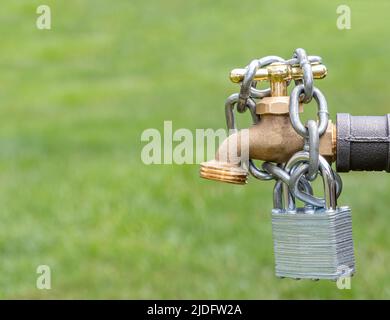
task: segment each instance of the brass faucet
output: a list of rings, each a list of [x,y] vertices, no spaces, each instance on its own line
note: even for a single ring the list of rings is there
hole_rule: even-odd
[[[258,69],[254,77],[254,81],[269,81],[271,93],[269,97],[265,97],[256,103],[256,114],[260,116],[260,120],[249,128],[249,139],[248,146],[250,159],[284,163],[297,151],[302,150],[304,143],[304,138],[297,133],[292,126],[289,116],[289,103],[288,86],[291,81],[302,81],[303,71],[300,66],[277,62],[266,67]],[[237,184],[247,184],[248,171],[241,161],[237,161],[241,155],[241,131],[237,131],[229,136],[221,145],[215,155],[215,159],[201,164],[200,175],[203,178]],[[336,127],[330,120],[326,132],[321,136],[319,150],[321,155],[331,162],[335,161],[336,147]],[[313,79],[323,79],[327,74],[326,66],[317,62],[312,64]],[[233,69],[230,74],[230,80],[234,83],[240,83],[244,78],[247,69]],[[299,111],[303,113],[303,104],[300,104]],[[230,150],[232,145],[236,146],[235,150]]]

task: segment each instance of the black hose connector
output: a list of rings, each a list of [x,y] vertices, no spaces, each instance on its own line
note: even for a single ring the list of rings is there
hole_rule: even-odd
[[[338,172],[347,172],[351,170],[356,171],[385,171],[390,172],[390,114],[382,116],[352,116],[346,113],[339,113],[337,116],[337,152],[336,167]]]

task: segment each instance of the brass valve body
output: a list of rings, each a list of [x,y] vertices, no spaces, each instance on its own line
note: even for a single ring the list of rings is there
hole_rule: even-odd
[[[268,161],[279,163],[285,163],[295,153],[303,148],[304,140],[301,136],[296,133],[291,124],[288,114],[277,115],[273,114],[264,114],[260,122],[249,128],[249,159]],[[216,154],[215,159],[201,164],[201,177],[214,180],[240,184],[246,183],[246,177],[247,171],[241,167],[241,163],[234,162],[229,155],[227,145],[229,144],[228,139],[232,140],[237,139],[237,148],[233,158],[241,156],[241,133],[240,131],[228,137],[221,145]],[[325,134],[320,138],[320,145],[319,150],[321,155],[331,162],[335,161],[336,135],[336,131],[335,126],[330,120]],[[227,159],[227,161],[219,161],[219,159]]]

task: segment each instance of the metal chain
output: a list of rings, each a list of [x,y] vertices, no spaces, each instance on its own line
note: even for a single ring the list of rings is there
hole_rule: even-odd
[[[302,123],[300,119],[299,112],[300,97],[303,92],[304,94],[304,85],[300,84],[295,87],[292,91],[290,95],[290,101],[289,110],[291,123],[296,132],[303,137],[308,137],[308,131]],[[313,90],[313,96],[317,104],[318,111],[317,113],[319,120],[318,130],[321,137],[327,129],[329,117],[326,99],[320,90],[314,87]]]
[[[286,60],[277,56],[269,56],[253,60],[246,68],[246,72],[241,84],[240,92],[229,96],[225,104],[225,111],[227,126],[229,130],[237,130],[234,112],[234,106],[238,112],[243,113],[249,108],[254,125],[260,120],[260,116],[256,114],[256,104],[254,99],[261,99],[270,95],[270,88],[262,90],[256,89],[257,82],[253,80],[258,69],[275,62],[282,62],[294,66],[300,66],[303,72],[302,80],[295,81],[295,86],[291,92],[290,97],[289,112],[291,123],[295,131],[304,138],[304,150],[294,154],[287,164],[277,164],[270,162],[263,162],[261,169],[257,168],[252,159],[249,159],[249,172],[256,178],[262,180],[277,180],[274,191],[283,186],[285,199],[290,209],[294,209],[293,205],[295,197],[312,206],[319,207],[327,207],[326,199],[336,200],[342,192],[342,182],[340,177],[319,153],[319,139],[326,131],[328,124],[329,117],[326,99],[320,90],[314,86],[314,82],[311,64],[323,62],[320,56],[307,56],[304,49],[299,48],[294,51],[293,58]],[[333,179],[335,184],[335,195],[326,195],[324,199],[314,197],[310,181],[314,181],[319,174],[326,180]],[[304,124],[300,121],[299,108],[300,103],[308,104],[314,98],[317,105],[318,124],[316,120],[309,120]]]
[[[246,68],[246,72],[243,80],[241,84],[241,87],[239,95],[239,99],[237,103],[237,111],[241,113],[245,111],[247,102],[250,96],[254,98],[262,98],[270,95],[270,88],[263,90],[257,90],[254,86],[253,88],[254,81],[253,81],[256,73],[259,68],[263,67],[275,62],[284,62],[283,58],[276,56],[267,56],[260,59],[256,59],[251,62]]]
[[[309,153],[309,163],[308,172],[306,177],[309,181],[313,181],[317,177],[319,165],[319,132],[317,122],[313,120],[307,120],[306,126],[308,133],[308,137],[305,138],[305,143],[304,150],[307,150]]]
[[[229,96],[225,104],[225,111],[227,126],[228,130],[237,131],[237,127],[235,119],[234,111],[234,107],[237,103],[237,107],[238,109],[239,98],[239,94],[236,93]],[[267,171],[261,170],[257,168],[252,159],[249,159],[249,172],[256,178],[262,180],[272,180],[273,176],[269,173]],[[256,113],[256,104],[251,98],[246,101],[244,112],[249,109],[251,113],[253,122],[255,125],[259,120],[259,119]]]
[[[303,77],[302,81],[304,89],[304,93],[303,100],[304,103],[309,103],[311,100],[313,96],[313,77],[311,65],[305,50],[301,48],[297,48],[294,53],[293,58],[296,58],[299,63],[299,64],[303,71]]]

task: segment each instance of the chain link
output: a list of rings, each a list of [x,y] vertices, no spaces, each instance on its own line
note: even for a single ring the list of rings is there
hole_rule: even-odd
[[[293,57],[296,58],[299,64],[303,71],[303,77],[301,82],[303,83],[304,91],[303,99],[302,99],[304,103],[309,103],[311,100],[313,96],[313,77],[311,65],[305,50],[301,48],[299,48],[295,50]]]
[[[317,122],[313,120],[307,120],[306,127],[308,131],[308,136],[305,140],[304,151],[306,148],[309,153],[309,163],[308,172],[306,178],[310,181],[314,181],[317,176],[319,165],[319,132]]]
[[[308,137],[308,132],[307,130],[300,120],[299,111],[300,96],[304,91],[304,85],[300,84],[295,87],[292,91],[290,95],[290,100],[289,111],[291,123],[296,132],[303,137]],[[327,129],[329,117],[326,99],[322,93],[319,89],[314,87],[313,92],[313,96],[317,104],[318,111],[317,113],[319,120],[318,130],[321,137]]]
[[[237,103],[237,107],[238,109],[239,96],[240,95],[236,93],[229,96],[225,104],[225,111],[227,126],[228,130],[233,131],[233,132],[238,130],[235,119],[234,111],[234,107]],[[269,173],[256,167],[252,159],[249,159],[248,168],[249,172],[256,178],[260,180],[272,180],[273,176]],[[256,104],[251,98],[246,101],[244,112],[249,109],[251,113],[253,122],[255,125],[259,120],[259,119],[256,113]]]
[[[241,87],[239,95],[239,99],[237,103],[237,111],[241,113],[245,112],[245,107],[248,100],[251,95],[253,99],[254,98],[262,98],[270,95],[270,89],[261,90],[257,90],[253,85],[255,85],[254,80],[255,75],[258,69],[268,65],[275,62],[284,62],[283,58],[276,56],[267,56],[260,59],[256,59],[251,62],[246,68],[246,72],[243,80],[241,84]]]

